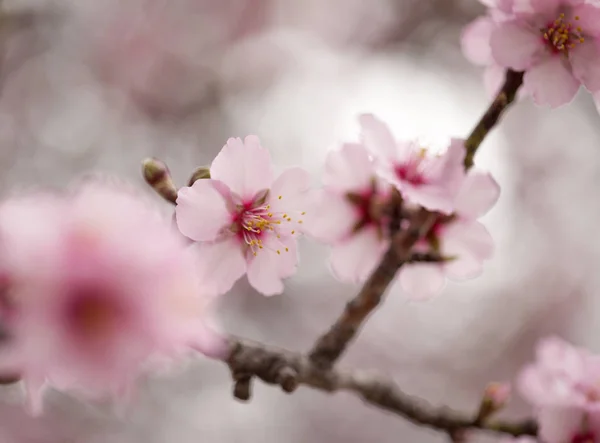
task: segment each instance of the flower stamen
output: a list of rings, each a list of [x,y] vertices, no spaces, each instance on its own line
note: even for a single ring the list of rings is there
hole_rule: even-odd
[[[577,44],[584,43],[585,40],[581,26],[575,26],[570,22],[565,20],[565,14],[561,13],[557,19],[549,23],[546,27],[541,29],[544,40],[550,48],[552,52],[568,54],[569,50],[574,48]],[[580,20],[580,16],[575,16],[574,19],[576,21]]]

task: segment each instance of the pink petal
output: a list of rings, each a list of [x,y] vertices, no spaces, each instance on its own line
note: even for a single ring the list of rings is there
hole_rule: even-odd
[[[490,41],[492,55],[495,61],[503,67],[518,70],[524,70],[529,68],[534,61],[535,57],[543,48],[543,41],[539,34],[513,21],[509,22],[501,23],[493,30]]]
[[[332,244],[346,237],[354,226],[359,220],[355,209],[349,202],[346,197],[326,190],[319,190],[312,194],[314,199],[307,209],[307,214],[304,219],[304,225],[303,232],[324,243]]]
[[[327,187],[343,192],[368,189],[375,174],[374,168],[366,148],[363,145],[347,143],[342,146],[340,150],[329,152],[326,161],[323,182]]]
[[[536,14],[552,16],[557,15],[557,11],[560,6],[569,0],[529,0],[530,3],[533,10]],[[576,0],[577,4],[581,2],[581,0]]]
[[[463,52],[468,60],[473,63],[479,65],[488,65],[492,63],[490,43],[491,34],[495,25],[491,18],[484,16],[478,18],[465,27],[461,36],[461,44]]]
[[[230,138],[213,161],[210,168],[211,178],[222,181],[235,193],[245,200],[249,200],[259,191],[270,188],[273,178],[272,166],[269,151],[261,146],[256,136],[247,136],[243,143],[240,138]]]
[[[425,179],[428,184],[420,185],[413,185],[409,183],[405,183],[403,187],[403,194],[407,199],[428,209],[442,212],[448,215],[454,211],[454,202],[456,195],[460,188],[465,176],[463,163],[465,155],[465,149],[463,140],[453,139],[447,151],[439,157],[428,160],[430,162],[425,172]]]
[[[207,293],[218,295],[226,293],[232,288],[234,284],[246,271],[246,261],[241,249],[240,241],[234,237],[228,238],[230,239],[212,243],[200,243],[193,246],[197,255],[199,270],[199,276]]]
[[[214,187],[213,180],[209,179],[197,180],[192,187],[186,187],[182,188],[178,191],[177,204],[175,211],[177,225],[180,231],[186,236],[196,241],[211,241],[216,239],[221,229],[231,221],[231,217],[228,211],[225,201],[220,193]]]
[[[370,227],[361,230],[342,243],[333,247],[330,259],[330,264],[333,275],[340,281],[354,283],[360,283],[366,280],[377,264],[388,246],[388,242],[379,238],[376,228]]]
[[[455,205],[455,212],[462,217],[472,219],[476,219],[484,215],[494,206],[498,199],[500,194],[500,187],[489,172],[484,172],[475,170],[471,170],[467,175],[459,192],[456,198]]]
[[[388,158],[393,157],[396,152],[396,142],[388,126],[383,122],[371,114],[364,114],[359,116],[359,122],[361,126],[361,137],[362,141],[366,147],[372,154]]]
[[[541,376],[540,371],[533,365],[529,365],[522,370],[518,377],[517,382],[518,388],[522,396],[529,402],[535,406],[545,404],[549,396],[548,384],[545,378]]]
[[[484,76],[484,84],[485,90],[490,98],[494,97],[499,91],[504,82],[505,74],[506,70],[498,65],[494,63],[489,66],[485,69]]]
[[[600,46],[598,40],[590,39],[591,40],[579,45],[572,49],[569,55],[569,59],[571,63],[574,77],[580,81],[588,90],[594,92],[600,90]]]
[[[492,257],[494,247],[493,240],[491,236],[484,225],[476,221],[461,221],[459,220],[448,225],[443,235],[442,242],[443,255],[450,257],[456,257],[456,259],[449,262],[444,265],[446,271],[452,278],[461,280],[473,278],[482,272],[483,261]]]
[[[270,191],[268,201],[272,211],[277,212],[290,212],[297,211],[304,212],[308,203],[308,196],[306,193],[309,187],[310,179],[308,172],[301,168],[297,167],[288,169],[281,173],[273,183]]]
[[[571,13],[571,18],[576,16],[580,18],[576,21],[576,25],[581,27],[585,35],[589,37],[598,37],[600,34],[600,9],[599,5],[583,4],[574,8]]]
[[[556,406],[551,407],[542,407],[538,417],[539,431],[538,435],[545,443],[563,443],[571,441],[572,437],[580,431],[583,423],[584,412],[581,408],[564,406],[565,407]]]
[[[290,276],[295,272],[298,260],[295,245],[295,241],[289,241],[285,243],[280,242],[273,236],[263,239],[263,249],[258,251],[256,256],[251,258],[248,268],[248,279],[250,284],[259,292],[266,296],[281,294],[285,288],[282,279]],[[285,252],[285,247],[288,247],[289,251]]]
[[[445,280],[442,268],[439,264],[431,264],[417,263],[415,264],[408,264],[401,268],[399,275],[399,281],[402,288],[412,299],[419,300],[427,300],[441,292],[445,285]]]
[[[560,57],[548,57],[546,60],[527,71],[524,76],[524,86],[528,93],[532,96],[535,103],[539,105],[547,105],[554,108],[561,106],[568,103],[573,99],[579,88],[580,84],[573,76],[571,72],[565,67]]]

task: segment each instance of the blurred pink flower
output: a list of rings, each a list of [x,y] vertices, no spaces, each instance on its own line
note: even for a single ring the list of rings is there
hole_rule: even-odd
[[[339,150],[328,153],[325,166],[324,180],[324,188],[316,192],[315,204],[306,220],[306,233],[333,247],[330,259],[331,269],[335,277],[342,281],[357,283],[364,281],[380,260],[389,243],[385,217],[377,213],[377,209],[390,198],[389,186],[377,179],[374,166],[365,147],[359,144],[345,144]]]
[[[41,391],[45,384],[64,389],[81,391],[91,396],[101,396],[126,392],[134,379],[157,359],[172,358],[192,349],[214,354],[221,352],[219,337],[206,325],[209,301],[196,274],[193,257],[179,235],[161,217],[132,194],[120,192],[116,187],[87,184],[71,197],[61,199],[49,196],[14,198],[0,207],[1,268],[10,276],[9,297],[14,309],[8,325],[13,337],[1,355],[0,367],[8,371],[18,371],[27,385],[34,413],[41,409]]]
[[[265,296],[283,293],[283,279],[295,274],[298,261],[296,240],[301,231],[309,182],[309,174],[301,168],[290,168],[274,179],[269,151],[262,147],[257,136],[247,136],[244,141],[238,138],[231,138],[212,162],[210,169],[211,179],[198,180],[192,186],[180,189],[177,200],[176,215],[177,224],[182,234],[200,243],[196,246],[199,262],[199,271],[203,281],[211,287],[212,292],[219,294],[227,292],[239,278],[246,274],[251,285]]]
[[[446,276],[454,280],[466,280],[480,275],[483,269],[483,261],[489,259],[493,253],[493,240],[486,228],[477,219],[489,211],[499,198],[500,190],[499,186],[489,173],[471,170],[464,181],[455,201],[455,213],[437,223],[433,228],[429,236],[416,245],[415,250],[427,253],[432,251],[441,255],[441,257],[449,260],[438,263],[429,263],[421,262],[405,264],[400,271],[399,280],[402,288],[415,299],[428,299],[443,290]]]
[[[550,337],[539,342],[537,349],[535,362],[525,367],[519,376],[519,388],[524,397],[536,407],[539,424],[539,438],[548,443],[571,443],[597,440],[600,436],[600,356],[593,355],[588,350],[576,348],[557,337]]]
[[[501,407],[505,405],[508,401],[510,399],[512,388],[510,383],[499,383],[495,382],[493,383],[489,383],[486,388],[484,394],[484,398],[490,401],[497,407]]]
[[[379,175],[399,189],[404,198],[411,202],[422,206],[428,209],[448,214],[452,213],[454,209],[454,200],[460,188],[465,176],[463,162],[465,155],[465,148],[462,140],[453,140],[446,152],[440,155],[431,155],[423,148],[412,142],[397,142],[394,138],[387,125],[372,115],[367,114],[360,116],[361,136],[363,143],[375,158]]]
[[[571,101],[582,83],[591,92],[600,91],[600,7],[580,0],[530,0],[529,9],[523,8],[515,12],[514,18],[498,22],[492,33],[490,41],[492,55],[497,64],[503,67],[525,72],[524,87],[537,104],[558,107]]]

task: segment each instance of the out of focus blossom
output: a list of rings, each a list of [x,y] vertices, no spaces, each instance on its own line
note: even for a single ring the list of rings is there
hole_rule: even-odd
[[[555,107],[563,105],[571,101],[582,84],[591,92],[600,91],[600,11],[600,6],[579,0],[530,0],[526,6],[513,4],[513,15],[510,19],[500,20],[494,17],[494,26],[490,40],[491,54],[495,62],[504,68],[524,72],[524,87],[537,104]]]
[[[43,195],[12,198],[0,206],[0,268],[8,278],[7,295],[11,309],[6,324],[11,334],[9,344],[3,348],[0,363],[3,372],[18,371],[28,388],[32,409],[40,410],[42,389],[46,384],[62,389],[79,391],[91,396],[121,394],[130,389],[134,380],[155,361],[174,358],[191,349],[211,353],[220,352],[220,342],[207,326],[208,298],[197,276],[193,258],[180,237],[162,217],[134,195],[111,186],[95,183],[86,185],[69,197]]]
[[[376,176],[375,168],[365,147],[359,144],[344,144],[341,149],[329,153],[326,160],[324,178],[324,188],[318,191],[314,207],[307,218],[307,232],[320,241],[332,246],[330,263],[333,274],[342,281],[357,283],[364,281],[379,262],[383,253],[389,244],[388,217],[381,210],[390,198],[390,187]]]
[[[500,188],[490,174],[471,169],[464,181],[455,201],[455,211],[453,215],[441,218],[432,229],[426,238],[417,243],[415,251],[439,254],[442,262],[432,263],[420,262],[407,264],[401,268],[399,278],[402,288],[413,297],[419,299],[426,299],[440,292],[444,286],[446,276],[454,280],[463,280],[473,278],[481,274],[484,261],[492,257],[493,249],[493,240],[486,228],[477,219],[489,211],[499,198]]]
[[[77,32],[85,37],[79,42],[90,66],[99,78],[126,94],[143,110],[153,113],[191,110],[198,106],[212,94],[220,75],[219,69],[223,58],[233,46],[248,36],[260,31],[264,25],[269,0],[179,0],[175,1],[155,0],[133,0],[126,2],[108,0],[104,2],[85,2],[77,7],[81,25],[87,28]]]
[[[524,397],[535,407],[539,424],[539,436],[542,441],[550,443],[578,443],[599,441],[600,435],[600,356],[594,355],[584,349],[576,348],[555,336],[541,340],[537,348],[536,360],[525,368],[520,375],[519,388]]]
[[[300,168],[290,168],[274,179],[269,151],[262,147],[257,137],[248,135],[243,142],[239,137],[230,139],[213,161],[210,168],[211,179],[199,179],[190,187],[181,188],[178,195],[176,210],[177,225],[184,235],[198,242],[195,248],[199,259],[199,275],[212,291],[219,294],[227,292],[239,278],[246,274],[251,285],[266,296],[283,292],[283,280],[295,273],[298,261],[297,250],[297,239],[301,232],[309,181],[308,173]]]
[[[372,115],[366,114],[360,117],[361,131],[361,138],[364,144],[376,160],[377,171],[380,176],[395,186],[406,200],[432,210],[448,214],[452,213],[454,209],[454,201],[460,189],[465,177],[463,162],[466,151],[462,140],[453,140],[448,149],[441,155],[432,155],[424,148],[413,142],[400,142],[395,140],[387,125]]]

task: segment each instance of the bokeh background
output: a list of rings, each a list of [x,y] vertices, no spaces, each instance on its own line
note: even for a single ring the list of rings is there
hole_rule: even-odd
[[[43,186],[64,187],[84,173],[112,173],[143,187],[139,162],[150,155],[166,160],[179,184],[184,185],[195,166],[208,164],[229,136],[259,135],[279,166],[303,165],[314,174],[316,184],[326,151],[357,136],[356,113],[373,112],[389,122],[398,138],[418,137],[433,146],[442,146],[451,136],[465,136],[488,104],[480,69],[467,63],[458,44],[462,27],[484,10],[475,0],[2,0],[0,24],[0,194]],[[491,380],[512,380],[521,364],[531,358],[537,338],[555,333],[600,352],[596,320],[600,314],[600,239],[597,228],[600,219],[600,119],[590,97],[582,92],[571,105],[550,112],[524,100],[512,109],[482,147],[476,164],[492,171],[502,187],[501,201],[485,218],[499,249],[481,278],[465,284],[449,284],[442,295],[427,303],[410,302],[396,287],[373,317],[341,364],[378,369],[395,378],[406,391],[434,403],[474,412],[485,384]],[[222,364],[201,359],[185,364],[179,371],[140,382],[138,395],[129,406],[90,404],[54,391],[48,395],[45,415],[33,419],[22,411],[20,386],[0,387],[0,443],[170,443],[443,442],[448,437],[371,408],[347,394],[328,395],[303,388],[289,396],[257,382],[252,402],[244,405],[232,399],[230,375]],[[242,281],[222,299],[220,310],[225,330],[302,351],[331,323],[358,288],[336,282],[327,271],[327,248],[304,240],[300,268],[281,297],[263,298]],[[503,415],[518,418],[530,412],[517,396]],[[494,441],[475,434],[472,441]],[[167,214],[172,208],[156,198]]]

